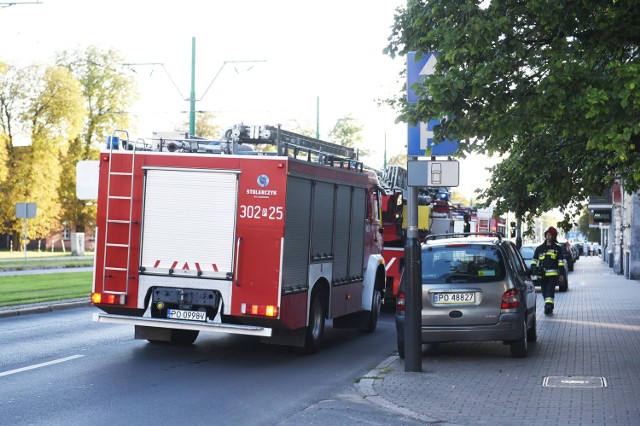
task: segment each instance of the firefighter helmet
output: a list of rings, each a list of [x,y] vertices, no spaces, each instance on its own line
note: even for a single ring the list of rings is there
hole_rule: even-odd
[[[557,230],[552,226],[546,230],[544,234],[546,237],[547,233],[550,233],[552,235],[554,239],[556,239],[558,234]]]

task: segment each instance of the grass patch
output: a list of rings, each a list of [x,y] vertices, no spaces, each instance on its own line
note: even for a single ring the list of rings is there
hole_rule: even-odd
[[[27,260],[32,259],[40,258],[61,257],[66,257],[73,258],[70,251],[64,252],[37,251],[29,251],[29,249],[26,253]],[[25,256],[24,252],[20,251],[16,251],[0,250],[0,261],[5,260],[11,259],[18,260],[24,260]],[[87,256],[93,256],[94,252],[87,251],[85,254]]]
[[[88,267],[93,265],[93,258],[87,258],[69,257],[62,259],[26,259],[28,261],[11,259],[7,260],[0,260],[0,271],[5,270],[18,270],[37,269],[60,268]]]
[[[0,277],[0,306],[7,306],[79,298],[85,297],[89,299],[92,285],[92,272],[64,272],[62,273],[6,276]]]

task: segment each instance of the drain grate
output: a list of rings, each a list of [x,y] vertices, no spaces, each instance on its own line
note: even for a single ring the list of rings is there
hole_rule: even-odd
[[[543,381],[543,387],[564,388],[574,388],[578,389],[599,388],[607,387],[607,383],[605,377],[567,376],[546,376]]]

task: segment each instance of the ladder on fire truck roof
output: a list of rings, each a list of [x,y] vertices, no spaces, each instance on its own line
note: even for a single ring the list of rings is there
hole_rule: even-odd
[[[106,217],[105,234],[105,246],[103,264],[104,275],[103,278],[103,287],[104,293],[123,295],[128,294],[128,278],[130,266],[132,228],[134,183],[134,174],[136,151],[135,145],[131,156],[131,169],[113,171],[113,157],[110,156],[108,172],[107,189],[107,198],[105,215]],[[109,238],[109,229],[111,225],[121,225],[127,227],[127,242],[115,242]],[[121,200],[129,205],[128,218],[116,219],[112,218],[112,201]],[[109,291],[106,287],[106,281],[107,277],[114,277],[113,272],[117,276],[123,275],[125,280],[124,286],[124,291]],[[112,191],[112,177],[121,177],[128,182],[130,180],[128,187],[128,193],[123,195],[115,195]],[[126,143],[129,139],[128,131],[123,130],[114,130],[110,145],[110,154],[113,154],[114,145],[117,145],[113,142],[116,138],[116,134],[124,134],[127,138],[122,142]],[[115,252],[126,249],[126,265],[115,263],[107,263],[108,260],[118,259],[122,259],[122,256],[116,256]]]
[[[241,124],[234,126],[225,132],[225,138],[233,143],[256,144],[269,144],[277,146],[277,154],[286,156],[290,154],[295,158],[302,154],[307,154],[307,161],[312,161],[312,157],[322,163],[334,165],[338,162],[341,167],[354,168],[362,171],[363,165],[358,159],[358,151],[354,148],[341,145],[284,130],[279,126],[249,126]]]

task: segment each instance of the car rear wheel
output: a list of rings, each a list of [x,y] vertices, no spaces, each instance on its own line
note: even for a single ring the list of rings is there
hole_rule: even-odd
[[[527,356],[527,351],[528,347],[527,342],[527,325],[526,318],[523,322],[522,332],[521,336],[516,340],[510,342],[510,348],[511,356],[517,358],[523,358]]]

